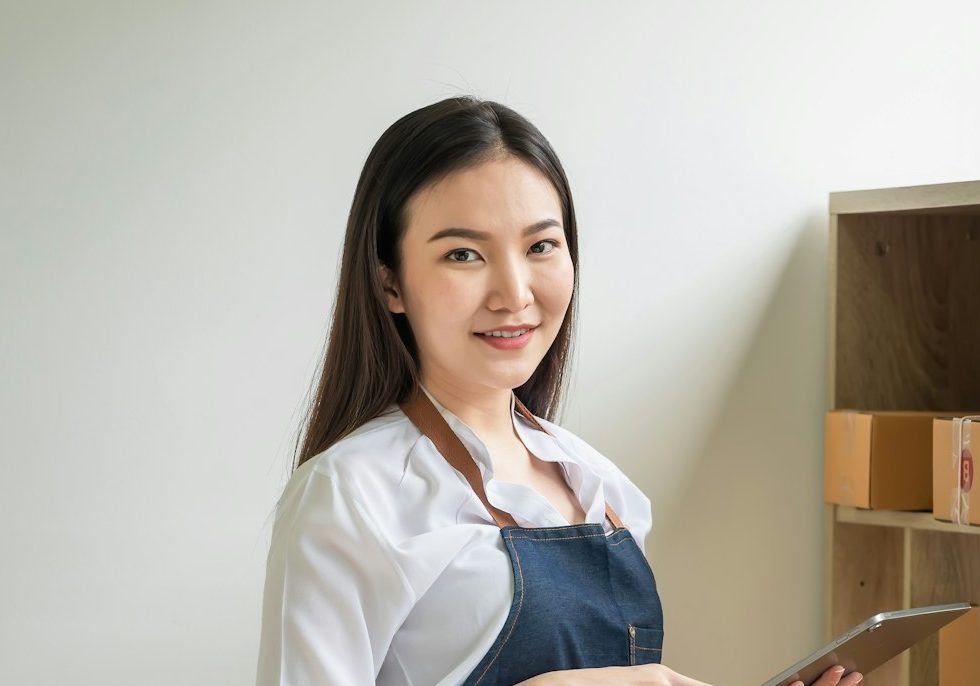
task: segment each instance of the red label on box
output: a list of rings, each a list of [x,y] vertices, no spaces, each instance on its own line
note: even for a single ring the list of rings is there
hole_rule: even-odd
[[[974,477],[973,460],[972,455],[969,449],[964,449],[961,456],[960,467],[960,487],[963,492],[969,493],[972,488]]]

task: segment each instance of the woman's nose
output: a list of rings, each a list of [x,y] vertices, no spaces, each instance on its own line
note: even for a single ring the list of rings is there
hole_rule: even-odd
[[[531,273],[527,265],[514,260],[498,264],[493,274],[490,295],[488,305],[491,309],[505,309],[513,311],[519,311],[524,309],[534,301]]]

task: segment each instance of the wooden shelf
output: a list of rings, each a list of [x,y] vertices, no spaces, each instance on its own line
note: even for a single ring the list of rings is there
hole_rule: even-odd
[[[980,291],[980,180],[956,183],[833,193],[829,195],[827,409],[906,410],[949,412],[980,406],[980,303]],[[828,640],[880,611],[964,601],[980,604],[980,527],[936,521],[930,512],[900,512],[825,505],[825,636]],[[861,686],[938,686],[938,638],[935,634],[867,675]]]
[[[951,183],[867,190],[836,192],[830,194],[829,209],[831,214],[841,214],[893,212],[906,212],[927,213],[935,215],[946,213],[975,212],[980,194],[980,181],[967,181]]]
[[[980,526],[960,525],[936,520],[930,512],[904,512],[881,510],[868,510],[846,506],[835,505],[835,520],[839,523],[858,524],[944,532],[973,535],[980,535]]]

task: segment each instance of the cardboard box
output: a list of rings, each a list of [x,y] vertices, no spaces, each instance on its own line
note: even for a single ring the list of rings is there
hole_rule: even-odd
[[[834,410],[827,412],[825,427],[825,472],[824,489],[826,502],[868,509],[928,511],[933,510],[932,461],[932,420],[938,416],[949,416],[950,412]]]
[[[977,686],[980,682],[980,618],[980,610],[974,608],[939,631],[939,686]]]
[[[958,523],[980,525],[980,484],[975,483],[974,474],[976,451],[980,446],[980,419],[962,423],[958,434],[953,417],[936,418],[933,423],[933,510],[935,519],[952,522],[957,520],[954,508],[958,494],[960,511]]]

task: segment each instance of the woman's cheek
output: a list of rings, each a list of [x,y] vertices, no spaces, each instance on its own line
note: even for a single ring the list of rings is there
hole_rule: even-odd
[[[451,308],[451,312],[464,317],[468,314],[467,309],[472,309],[483,301],[484,289],[482,283],[465,273],[458,273],[442,276],[435,285],[434,290],[438,295],[439,300],[445,308]]]
[[[560,270],[557,270],[547,282],[550,286],[548,293],[549,305],[555,308],[567,308],[570,302],[574,286],[574,268],[571,262],[570,258],[566,258]]]

